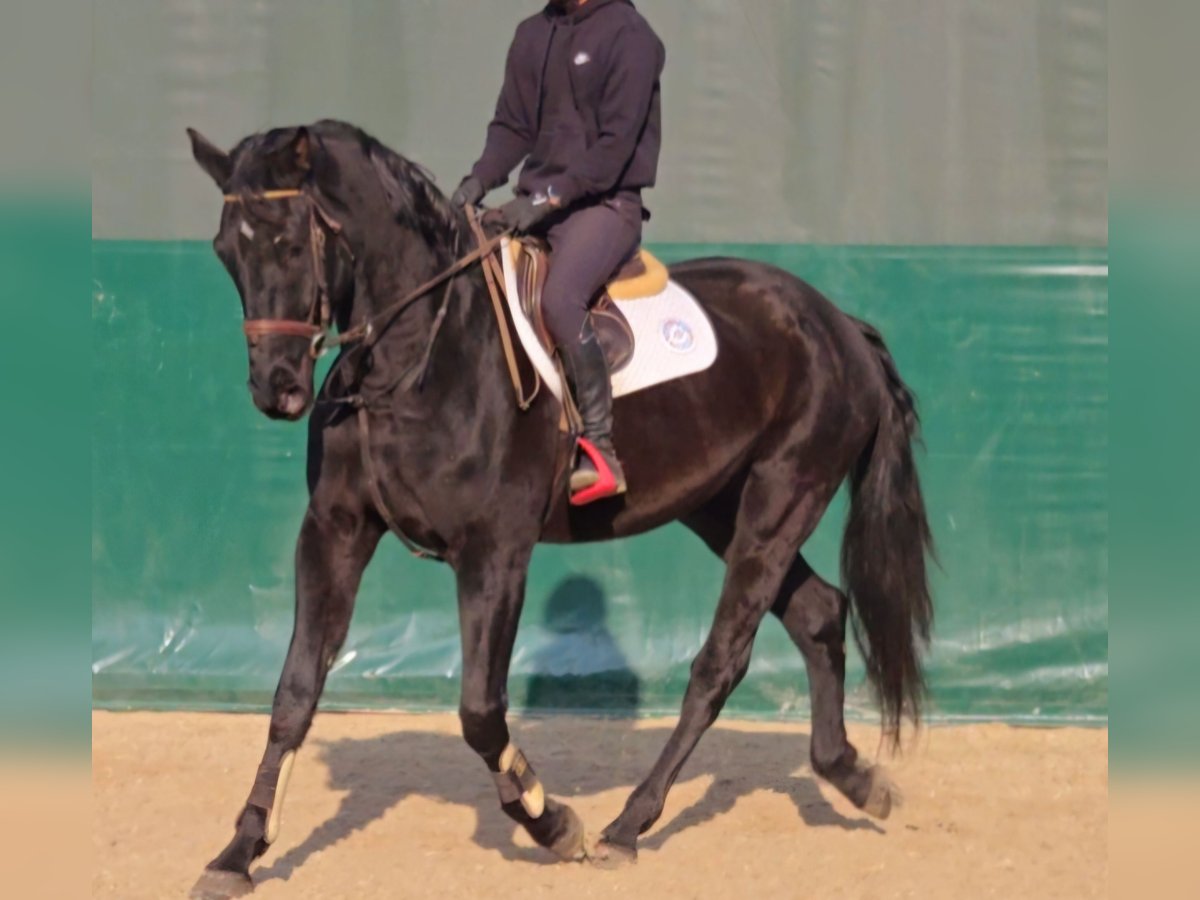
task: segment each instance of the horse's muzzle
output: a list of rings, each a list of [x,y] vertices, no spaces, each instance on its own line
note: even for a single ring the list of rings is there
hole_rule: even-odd
[[[276,408],[283,413],[284,417],[293,420],[300,418],[308,407],[308,399],[304,392],[294,389],[279,394],[276,400]]]
[[[312,400],[312,391],[302,384],[294,372],[284,367],[275,367],[264,384],[252,375],[249,384],[250,391],[256,407],[269,418],[296,421],[306,413]]]

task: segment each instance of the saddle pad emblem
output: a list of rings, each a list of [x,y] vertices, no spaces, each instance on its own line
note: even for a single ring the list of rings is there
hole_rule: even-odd
[[[635,337],[633,354],[628,363],[612,375],[613,396],[617,398],[710,368],[717,358],[718,350],[716,335],[709,317],[697,300],[679,283],[669,280],[659,293],[633,300],[611,300],[626,320]],[[506,300],[519,338],[527,356],[551,392],[561,401],[565,390],[557,369],[539,340],[518,298],[518,279],[509,240],[504,239],[502,250]]]
[[[660,327],[660,333],[668,348],[677,353],[685,354],[694,351],[696,344],[695,334],[687,323],[678,319],[671,318],[663,321]]]

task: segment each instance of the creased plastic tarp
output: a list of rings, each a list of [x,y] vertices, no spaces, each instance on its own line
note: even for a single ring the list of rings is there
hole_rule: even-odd
[[[638,5],[667,43],[663,160],[646,239],[668,260],[720,253],[764,259],[793,271],[884,331],[906,378],[920,394],[928,451],[920,464],[943,568],[934,576],[938,619],[929,670],[940,715],[1050,718],[1103,716],[1107,708],[1107,411],[1106,14],[1104,0],[982,2],[978,0],[817,0],[807,3],[642,0]],[[260,707],[269,701],[291,631],[293,545],[304,506],[304,428],[265,421],[250,405],[236,293],[208,246],[220,214],[220,194],[191,160],[183,128],[193,125],[225,147],[251,131],[332,116],[358,123],[453,186],[479,151],[513,24],[538,6],[525,0],[402,2],[99,0],[93,13],[93,695],[100,705]],[[517,707],[673,711],[716,604],[722,569],[688,531],[672,528],[614,545],[538,550],[514,661],[510,698]],[[454,706],[460,660],[452,580],[445,569],[411,560],[387,540],[364,580],[351,633],[328,684],[327,706]],[[802,661],[775,622],[761,628],[750,673],[729,704],[738,712],[800,711],[807,705]],[[825,576],[834,579],[842,506],[838,501],[805,552]],[[857,664],[851,666],[851,708],[870,710]]]
[[[1106,447],[1107,437],[1107,270],[1104,252],[1053,249],[716,247],[675,245],[657,248],[668,260],[716,250],[775,262],[803,275],[885,331],[905,376],[920,396],[928,450],[920,465],[943,568],[935,574],[938,623],[930,664],[937,707],[943,714],[1048,717],[1101,715],[1106,711],[1107,657]],[[268,422],[254,410],[246,391],[238,308],[219,265],[204,244],[115,243],[96,248],[94,312],[94,680],[96,700],[106,705],[257,705],[269,700],[291,630],[293,546],[304,506],[304,427]],[[538,549],[514,660],[513,703],[559,707],[672,709],[715,607],[722,569],[692,534],[676,526],[638,539],[592,547]],[[350,636],[326,691],[331,705],[454,705],[460,646],[452,579],[444,567],[411,560],[389,539],[364,579]],[[802,661],[777,624],[769,621],[760,632],[750,675],[732,699],[732,709],[757,712],[799,709],[806,704]],[[834,578],[843,507],[837,504],[805,551],[819,570]],[[859,690],[850,703],[864,709],[868,698]]]

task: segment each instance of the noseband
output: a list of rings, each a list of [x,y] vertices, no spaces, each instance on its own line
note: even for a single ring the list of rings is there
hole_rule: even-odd
[[[308,201],[311,259],[316,290],[307,320],[255,319],[243,322],[243,330],[252,346],[260,336],[275,335],[302,337],[310,339],[310,355],[320,358],[330,346],[340,346],[360,341],[369,349],[383,331],[405,311],[444,283],[446,292],[423,359],[427,363],[437,329],[447,310],[455,277],[468,268],[481,264],[499,329],[501,342],[518,407],[523,411],[529,409],[540,388],[540,378],[531,393],[525,394],[506,319],[501,304],[497,280],[502,278],[499,262],[494,255],[513,229],[507,229],[491,238],[486,237],[471,207],[465,212],[478,246],[442,271],[361,323],[336,335],[331,333],[331,305],[326,275],[326,229],[344,240],[341,224],[324,209],[312,194],[299,189],[277,189],[246,195],[226,194],[225,203],[241,203],[248,199],[275,200],[302,197]],[[407,537],[389,510],[380,490],[378,476],[370,452],[370,419],[362,393],[337,399],[356,408],[360,434],[360,448],[364,473],[374,506],[387,525],[410,551],[420,558],[443,559],[437,553],[423,548]]]
[[[339,334],[331,333],[331,304],[326,274],[326,228],[344,241],[341,223],[328,213],[311,193],[300,189],[273,189],[254,194],[225,194],[225,203],[243,203],[247,200],[276,200],[302,197],[309,203],[309,225],[312,269],[316,291],[306,320],[282,319],[255,319],[243,321],[243,330],[252,346],[259,337],[273,335],[302,337],[310,340],[310,354],[315,360],[330,348],[361,341],[368,348],[404,312],[440,285],[445,284],[442,317],[449,299],[454,278],[468,268],[481,263],[499,328],[504,355],[518,406],[527,411],[538,391],[537,386],[529,396],[524,393],[511,337],[502,308],[497,281],[503,282],[500,263],[493,255],[514,230],[507,228],[490,238],[485,236],[473,208],[468,208],[466,215],[478,245],[475,249],[382,310]],[[352,259],[354,253],[347,247]]]
[[[226,203],[243,203],[248,199],[272,201],[301,197],[308,203],[309,213],[310,259],[315,287],[314,296],[307,318],[303,320],[285,319],[246,319],[243,324],[243,331],[252,347],[262,337],[275,335],[305,338],[310,341],[309,353],[314,358],[320,357],[325,351],[331,324],[331,303],[326,272],[326,228],[336,237],[342,237],[342,225],[308,192],[298,189],[278,189],[250,195],[227,194],[223,197]]]

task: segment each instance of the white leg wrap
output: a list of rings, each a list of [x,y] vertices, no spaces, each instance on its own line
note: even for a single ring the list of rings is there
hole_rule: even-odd
[[[283,802],[295,759],[295,751],[288,751],[281,760],[280,771],[266,828],[265,839],[268,844],[274,843],[278,835],[280,827]]]
[[[502,804],[519,800],[526,813],[532,818],[539,818],[545,810],[545,797],[543,787],[523,753],[511,742],[502,753],[499,761],[500,771],[493,773]]]

